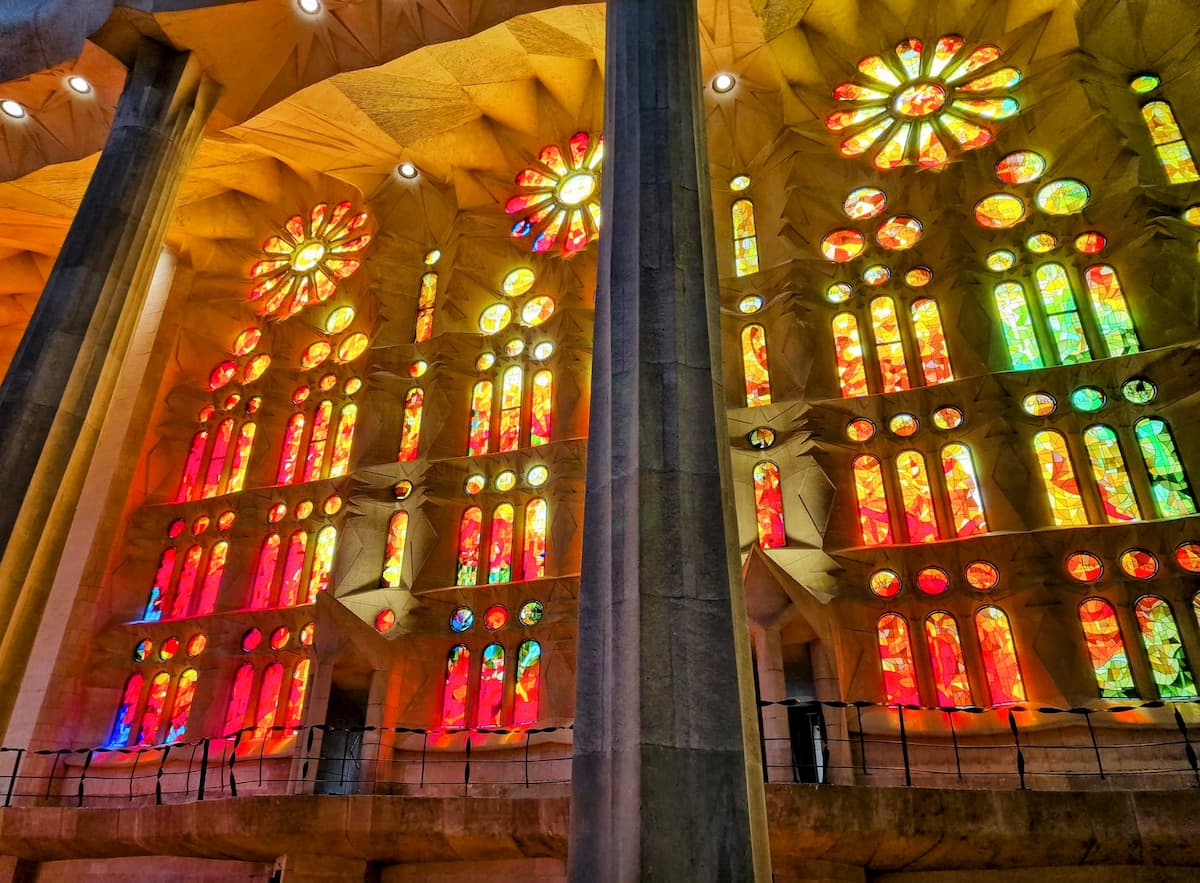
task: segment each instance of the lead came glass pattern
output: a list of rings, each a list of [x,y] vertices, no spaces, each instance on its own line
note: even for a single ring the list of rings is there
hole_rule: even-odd
[[[1170,608],[1163,599],[1155,596],[1144,596],[1137,601],[1134,607],[1143,646],[1149,658],[1152,675],[1162,699],[1190,698],[1197,696],[1194,678],[1187,661],[1178,628]]]
[[[906,516],[906,521],[909,543],[931,542],[940,539],[936,515],[934,510],[928,475],[924,458],[920,453],[911,450],[900,453],[896,459],[896,469]]]
[[[1052,430],[1045,430],[1033,435],[1034,450],[1045,492],[1052,523],[1056,526],[1074,526],[1087,524],[1088,520],[1075,476],[1074,469],[1065,439],[1060,433]]]
[[[882,392],[886,393],[899,391],[908,389],[910,385],[905,361],[898,320],[893,299],[889,297],[880,297],[872,300],[870,307],[876,354],[879,365]]]
[[[970,687],[964,662],[958,629],[954,617],[944,611],[937,611],[926,617],[925,624],[926,640],[934,675],[938,706],[945,708],[970,706],[972,702]]]
[[[955,443],[943,447],[941,454],[942,464],[952,522],[951,528],[955,537],[965,537],[987,532],[988,528],[978,481],[976,477],[970,450],[965,444]]]
[[[1142,458],[1150,477],[1153,502],[1158,516],[1164,518],[1194,514],[1196,510],[1195,499],[1181,462],[1170,429],[1164,421],[1156,416],[1139,419],[1134,426]]]
[[[875,456],[863,455],[856,458],[853,463],[854,478],[861,539],[864,546],[888,544],[893,542],[890,522],[890,518],[880,462]]]
[[[1140,347],[1129,309],[1115,268],[1108,265],[1100,264],[1086,268],[1084,278],[1095,316],[1109,356],[1114,357],[1138,352]]]
[[[880,617],[877,628],[877,637],[881,663],[885,702],[889,705],[919,705],[920,701],[912,652],[908,632],[908,622],[897,613],[887,613]]]
[[[1100,494],[1106,519],[1111,523],[1135,521],[1141,518],[1136,498],[1115,433],[1109,426],[1095,425],[1085,431],[1084,438],[1093,476]]]
[[[1057,351],[1059,362],[1065,365],[1090,361],[1092,356],[1086,340],[1070,280],[1062,265],[1055,263],[1039,266],[1035,273],[1035,280],[1047,318],[1048,327]]]
[[[1026,694],[1016,652],[1015,644],[1007,615],[1000,608],[993,606],[984,606],[975,614],[975,624],[992,705],[1007,704],[1026,700]]]
[[[1125,647],[1117,622],[1115,608],[1107,601],[1100,598],[1089,598],[1080,604],[1079,614],[1086,645],[1101,698],[1130,699],[1137,697]]]
[[[842,397],[847,398],[867,395],[868,391],[865,366],[857,321],[852,313],[841,313],[834,317],[832,325],[833,330],[838,379]]]
[[[1156,154],[1170,185],[1193,182],[1200,180],[1190,149],[1179,127],[1172,109],[1166,101],[1156,100],[1143,105],[1141,112],[1152,140]]]
[[[992,291],[1000,318],[1000,324],[1005,340],[1012,370],[1027,370],[1044,367],[1044,362],[1034,329],[1024,287],[1019,282],[1004,282],[996,285]]]

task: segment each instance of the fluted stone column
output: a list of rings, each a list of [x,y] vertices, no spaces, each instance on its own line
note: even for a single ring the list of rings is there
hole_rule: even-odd
[[[717,279],[702,103],[695,0],[610,0],[607,9],[604,229],[600,242],[578,652],[570,863],[572,881],[735,881],[770,878],[748,634],[736,543],[720,362]]]

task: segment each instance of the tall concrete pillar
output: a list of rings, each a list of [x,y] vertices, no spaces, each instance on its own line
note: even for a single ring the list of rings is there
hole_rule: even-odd
[[[769,881],[770,871],[747,626],[736,543],[720,363],[718,303],[695,0],[610,0],[607,6],[606,148],[597,298],[578,652],[570,863],[572,881]]]
[[[23,669],[79,497],[92,453],[149,286],[177,193],[216,99],[216,86],[204,79],[189,56],[143,38],[117,108],[112,130],[25,334],[0,389],[0,469],[5,493],[0,494],[0,548],[6,552],[0,565],[0,679],[15,684]],[[0,720],[7,720],[13,690],[0,693]]]

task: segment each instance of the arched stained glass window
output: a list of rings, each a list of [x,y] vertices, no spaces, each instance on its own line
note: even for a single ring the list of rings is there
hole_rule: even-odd
[[[1109,356],[1120,356],[1138,352],[1140,347],[1129,309],[1116,270],[1112,266],[1100,264],[1088,267],[1084,273],[1085,282],[1096,318]]]
[[[408,462],[416,459],[418,455],[419,442],[424,398],[424,391],[419,387],[414,387],[406,394],[400,450],[398,457],[399,462]]]
[[[295,413],[289,420],[284,435],[279,466],[276,479],[277,484],[286,485],[294,482],[298,463],[299,453],[302,443],[306,421],[303,413]]]
[[[284,673],[283,665],[274,661],[264,671],[258,695],[254,723],[254,739],[259,740],[265,738],[269,731],[274,725],[279,703]]]
[[[464,512],[460,525],[456,575],[456,586],[470,586],[477,584],[480,552],[482,521],[482,510],[478,507],[470,507]]]
[[[137,741],[137,745],[147,745],[156,744],[169,686],[170,676],[166,671],[156,674],[151,683],[142,714],[140,727]]]
[[[168,731],[164,741],[169,744],[176,742],[184,738],[190,711],[195,695],[196,683],[198,676],[196,669],[190,668],[182,672],[178,678],[169,721]]]
[[[337,429],[334,437],[333,452],[330,462],[329,478],[344,476],[348,470],[358,415],[358,406],[351,402],[344,405],[341,409]]]
[[[1185,473],[1170,430],[1165,421],[1157,417],[1145,417],[1133,424],[1142,457],[1150,477],[1153,501],[1158,516],[1163,518],[1194,514],[1197,510],[1193,493]]]
[[[872,455],[861,455],[853,461],[854,480],[861,539],[864,545],[874,545],[889,544],[893,542],[888,505],[880,461]]]
[[[1057,263],[1048,263],[1038,267],[1035,273],[1035,280],[1047,318],[1048,328],[1061,364],[1073,364],[1090,361],[1092,356],[1085,337],[1072,285],[1064,267]]]
[[[499,728],[502,724],[505,666],[505,654],[503,646],[493,643],[484,648],[482,656],[476,726],[480,728]]]
[[[548,444],[551,440],[552,415],[553,411],[553,373],[547,369],[536,372],[532,378],[530,445],[537,446]]]
[[[754,324],[744,327],[741,333],[742,361],[745,384],[746,406],[753,407],[771,403],[771,394],[769,368],[765,329],[760,325]]]
[[[753,471],[756,519],[759,544],[761,548],[768,549],[787,545],[782,507],[783,506],[780,477],[777,465],[769,460],[755,464]]]
[[[196,487],[198,480],[208,439],[208,430],[200,430],[193,437],[176,496],[174,502],[185,502],[195,498]]]
[[[1124,643],[1119,630],[1115,609],[1107,600],[1093,597],[1082,602],[1079,608],[1079,614],[1087,648],[1101,697],[1123,699],[1137,698]]]
[[[1043,483],[1052,520],[1055,526],[1074,526],[1087,524],[1088,521],[1065,439],[1060,433],[1049,429],[1034,434],[1034,450],[1039,466],[1038,471]]]
[[[384,564],[381,579],[381,586],[389,588],[400,587],[409,517],[409,513],[402,510],[394,513],[389,520],[385,550]]]
[[[432,336],[434,312],[438,285],[438,274],[434,272],[427,272],[421,278],[415,329],[415,342],[420,343],[430,340]]]
[[[503,372],[501,382],[501,405],[499,425],[499,451],[504,452],[517,450],[520,442],[522,392],[523,382],[523,369],[517,365],[512,365]]]
[[[956,622],[953,616],[943,611],[937,611],[927,616],[925,622],[926,640],[932,665],[939,707],[963,707],[972,705],[970,686],[963,658],[961,643]]]
[[[527,580],[544,578],[545,573],[546,555],[547,551],[548,505],[545,499],[535,498],[527,504],[525,512],[523,561],[522,578]]]
[[[217,427],[211,451],[202,492],[202,498],[209,498],[218,494],[222,475],[228,453],[234,427],[234,420],[230,418],[223,421]]]
[[[120,747],[128,744],[132,735],[133,725],[135,721],[143,683],[143,674],[135,673],[127,679],[117,711],[108,743],[109,747]]]
[[[915,669],[908,631],[908,622],[897,613],[887,613],[879,618],[877,632],[883,678],[885,701],[887,705],[920,705],[920,700]]]
[[[1111,523],[1117,523],[1139,520],[1141,516],[1135,495],[1118,442],[1116,433],[1106,425],[1095,425],[1084,431],[1084,438],[1093,477],[1097,484],[1107,521]]]
[[[269,606],[271,589],[273,584],[281,543],[281,537],[276,533],[271,533],[264,540],[260,547],[251,586],[248,606],[253,609],[261,609]]]
[[[541,650],[539,642],[532,640],[526,640],[521,643],[518,649],[518,662],[514,695],[513,726],[529,726],[537,723],[539,711],[540,679],[540,666]]]
[[[314,417],[305,460],[302,481],[307,482],[318,480],[322,477],[322,471],[332,416],[332,402],[324,399],[317,407]]]
[[[199,573],[203,549],[200,545],[196,544],[188,548],[184,557],[184,561],[178,581],[169,617],[173,619],[185,617],[188,612]]]
[[[488,583],[511,582],[514,524],[515,516],[513,504],[503,502],[493,510],[490,533]]]
[[[1179,127],[1172,109],[1166,101],[1156,100],[1142,106],[1141,112],[1150,134],[1156,154],[1170,184],[1188,183],[1200,180],[1190,149]]]
[[[898,319],[893,299],[889,297],[877,297],[870,302],[870,311],[876,355],[879,365],[882,392],[886,393],[907,390],[910,386],[904,355]]]
[[[737,276],[742,277],[758,272],[759,266],[754,209],[752,201],[746,197],[734,202],[732,206],[732,223],[734,240],[735,270]]]
[[[305,698],[307,693],[311,666],[311,660],[306,658],[297,662],[293,669],[289,685],[287,704],[285,711],[284,724],[289,730],[297,728],[302,724]]]
[[[256,432],[256,426],[254,422],[248,421],[241,426],[232,456],[230,473],[226,489],[226,493],[237,493],[243,489],[250,456]]]
[[[195,615],[207,615],[212,613],[215,609],[218,596],[228,554],[229,545],[227,541],[222,540],[215,543],[210,549],[205,569],[205,574],[198,602],[195,611]]]
[[[1022,284],[1010,281],[997,284],[992,291],[1000,319],[1000,324],[1005,340],[1012,370],[1027,370],[1044,367],[1044,361],[1033,325],[1025,290]]]
[[[248,710],[254,678],[254,667],[249,663],[245,663],[238,668],[234,676],[227,708],[222,734],[226,736],[231,736],[245,726],[246,716]]]
[[[975,613],[975,626],[985,670],[991,704],[1000,705],[1026,700],[1026,694],[1016,652],[1014,640],[1008,618],[1000,608],[993,606],[984,606]]]
[[[317,534],[316,541],[305,603],[314,603],[318,594],[327,590],[332,572],[333,564],[337,541],[337,529],[332,525],[326,525]]]
[[[308,537],[306,532],[300,529],[292,534],[289,540],[277,602],[278,607],[289,607],[294,606],[298,603],[300,583],[303,574],[305,557]]]
[[[452,647],[448,654],[442,706],[441,727],[448,729],[457,729],[466,727],[466,721],[470,659],[470,652],[466,645],[460,644]]]
[[[896,459],[896,469],[905,511],[908,540],[914,543],[935,541],[940,538],[924,456],[910,449],[899,454]]]
[[[1170,699],[1193,697],[1197,695],[1194,678],[1188,664],[1177,625],[1168,604],[1161,598],[1153,596],[1144,596],[1137,601],[1134,608],[1141,635],[1141,640],[1149,658],[1151,671],[1161,699]]]
[[[493,390],[493,383],[489,380],[479,380],[471,390],[470,419],[468,430],[468,456],[487,454],[490,434],[490,425]]]
[[[979,485],[977,481],[970,450],[965,444],[955,443],[943,447],[941,453],[942,466],[951,517],[951,528],[955,537],[966,537],[988,532],[988,527]]]
[[[149,597],[143,616],[144,621],[159,621],[162,617],[165,597],[171,585],[178,553],[176,547],[168,547],[162,554]]]
[[[832,323],[838,378],[842,397],[854,397],[867,395],[868,391],[865,366],[857,322],[853,314],[847,312],[836,315]]]
[[[925,384],[930,385],[945,383],[954,379],[943,328],[938,307],[935,301],[929,298],[921,298],[912,303],[911,312],[914,334],[921,363],[921,368]]]

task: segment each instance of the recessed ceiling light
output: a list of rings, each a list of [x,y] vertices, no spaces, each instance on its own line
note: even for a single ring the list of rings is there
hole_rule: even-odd
[[[400,176],[407,179],[415,179],[418,175],[418,170],[415,165],[410,162],[404,162],[398,166],[397,171]]]
[[[25,108],[15,100],[9,99],[0,100],[0,111],[10,117],[17,119],[23,118],[27,116],[27,112]]]
[[[314,15],[320,12],[322,8],[321,0],[297,0],[300,9],[307,14]]]
[[[713,78],[712,87],[717,93],[725,93],[730,91],[736,85],[736,80],[734,76],[728,73],[720,73]]]
[[[84,77],[77,75],[67,77],[66,82],[69,88],[75,92],[81,94],[86,94],[92,92],[92,86]]]

